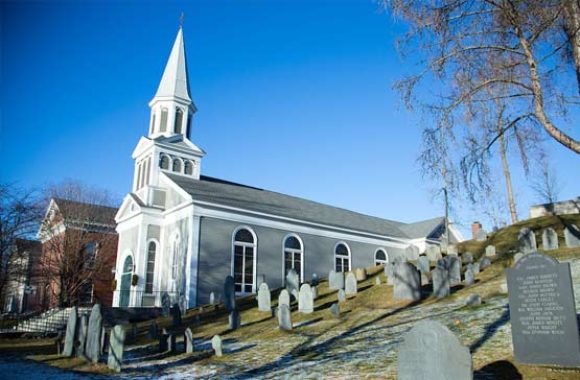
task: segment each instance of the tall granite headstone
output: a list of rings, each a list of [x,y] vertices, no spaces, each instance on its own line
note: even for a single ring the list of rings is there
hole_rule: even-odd
[[[558,249],[559,247],[558,237],[556,231],[552,228],[547,228],[543,230],[542,235],[542,240],[543,250],[548,251],[546,250],[551,250]]]
[[[347,297],[349,296],[353,296],[357,294],[357,280],[354,273],[350,272],[346,274],[345,287],[345,293]]]
[[[282,330],[292,330],[292,325],[291,314],[290,310],[288,306],[283,304],[278,307],[278,318],[279,328]]]
[[[580,247],[580,230],[577,225],[572,224],[565,226],[564,233],[565,243],[567,248],[573,248]]]
[[[289,294],[293,296],[296,300],[298,299],[298,295],[300,284],[299,276],[295,269],[290,269],[286,275],[286,289],[288,290]]]
[[[420,275],[415,266],[410,263],[400,263],[395,267],[394,280],[394,284],[393,299],[409,300],[416,301],[421,299],[421,284]]]
[[[101,351],[102,323],[101,304],[95,304],[92,309],[90,315],[88,327],[87,340],[85,350],[87,358],[93,363],[97,363],[98,362]]]
[[[70,358],[73,354],[76,340],[77,328],[78,315],[76,306],[71,307],[71,308],[67,324],[65,339],[64,344],[63,355]]]
[[[227,311],[230,312],[236,309],[235,288],[235,284],[234,279],[230,274],[225,278],[224,287],[224,305]]]
[[[336,272],[332,269],[329,273],[329,288],[334,290],[343,289],[344,287],[344,273],[342,272]]]
[[[519,230],[518,239],[518,246],[520,251],[526,254],[536,251],[537,249],[536,241],[534,232],[528,228],[523,228]]]
[[[437,298],[444,298],[450,294],[450,288],[448,272],[447,270],[443,268],[438,266],[432,271],[432,275],[433,295]]]
[[[314,310],[314,301],[311,286],[305,283],[300,286],[298,301],[298,308],[299,312],[306,313],[312,313]]]
[[[580,340],[570,268],[569,263],[560,263],[553,257],[536,252],[524,256],[511,268],[507,269],[507,279],[511,326],[515,360],[519,363],[567,366],[580,366]]]
[[[398,380],[415,380],[419,379],[440,380],[473,380],[473,373],[472,358],[468,347],[463,346],[452,332],[446,327],[437,321],[425,320],[419,322],[408,332],[399,348],[398,363]]]
[[[108,368],[109,368],[116,372],[120,372],[122,367],[123,357],[125,338],[125,331],[122,325],[117,325],[112,329],[109,342],[108,363]]]
[[[257,298],[259,311],[270,312],[271,312],[271,294],[268,286],[266,282],[263,282],[259,287]]]

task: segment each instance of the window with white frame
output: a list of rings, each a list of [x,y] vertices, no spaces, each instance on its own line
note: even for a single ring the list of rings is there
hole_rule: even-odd
[[[176,111],[175,117],[174,130],[176,134],[181,134],[182,130],[183,118],[183,111],[180,109],[182,108],[177,108]]]
[[[181,172],[181,160],[178,158],[174,158],[172,170],[174,172]]]
[[[165,170],[169,169],[169,165],[170,165],[168,156],[164,154],[161,154],[160,159],[159,165],[161,169],[165,169]]]
[[[388,262],[388,257],[386,253],[383,249],[377,249],[377,251],[375,253],[375,264],[376,266],[381,265],[386,265]]]
[[[284,241],[284,280],[290,269],[294,269],[299,276],[300,284],[303,280],[302,266],[303,262],[303,249],[301,241],[295,236],[288,236]]]
[[[350,271],[350,252],[348,246],[344,243],[339,243],[335,249],[335,272],[346,272]]]
[[[153,241],[148,244],[147,261],[146,271],[145,286],[145,293],[149,294],[153,293],[153,292],[155,265],[156,256],[157,244]]]
[[[250,293],[254,292],[255,275],[256,241],[255,237],[252,231],[247,228],[241,228],[234,232],[233,247],[233,274],[236,292],[245,293]]]

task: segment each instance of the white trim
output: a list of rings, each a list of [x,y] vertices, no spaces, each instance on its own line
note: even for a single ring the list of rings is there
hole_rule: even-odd
[[[200,217],[196,216],[195,217],[193,212],[191,213],[190,222],[191,226],[189,235],[190,245],[188,251],[186,274],[186,302],[190,308],[197,306],[198,291],[197,293],[198,279],[199,255],[199,239],[201,224]]]
[[[333,267],[335,271],[336,269],[336,260],[337,256],[336,251],[338,246],[342,244],[346,247],[348,254],[348,271],[346,272],[350,272],[352,269],[352,255],[351,250],[348,244],[344,241],[340,241],[335,244],[333,252]]]
[[[304,271],[305,253],[305,249],[304,244],[301,238],[298,234],[294,233],[288,233],[282,240],[282,283],[285,284],[285,257],[286,251],[285,244],[287,239],[291,237],[295,237],[299,241],[301,248],[299,252],[301,256],[300,280],[299,282],[302,283],[304,280]],[[296,254],[297,250],[295,249],[289,249]]]
[[[254,240],[253,244],[243,242],[239,242],[239,245],[246,247],[252,246],[253,250],[253,270],[252,289],[252,293],[256,293],[257,266],[258,248],[258,239],[256,234],[253,228],[247,225],[240,225],[234,229],[231,235],[231,268],[230,272],[232,277],[234,277],[234,285],[235,283],[234,267],[235,247],[236,245],[235,236],[239,230],[245,229],[249,231],[252,235]],[[235,293],[241,295],[248,294],[242,287],[242,291]],[[245,282],[245,272],[242,278],[242,284],[247,285]],[[245,254],[244,259],[245,261]]]

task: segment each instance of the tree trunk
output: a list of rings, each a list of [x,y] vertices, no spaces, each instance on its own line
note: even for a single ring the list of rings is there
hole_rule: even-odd
[[[578,86],[578,91],[580,95],[580,0],[566,0],[564,4],[563,11],[565,22],[565,26],[564,28],[570,44],[574,62]]]
[[[517,211],[512,187],[511,176],[506,153],[506,147],[505,136],[502,134],[500,134],[499,141],[499,151],[502,162],[503,170],[506,182],[508,204],[513,225],[518,221]]]

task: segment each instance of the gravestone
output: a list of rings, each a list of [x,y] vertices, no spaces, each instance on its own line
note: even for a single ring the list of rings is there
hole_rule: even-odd
[[[364,281],[367,279],[367,274],[366,269],[362,268],[359,268],[355,269],[355,274],[356,280],[357,282]],[[345,285],[346,287],[346,284]]]
[[[488,245],[485,250],[485,256],[488,257],[495,257],[496,255],[496,249],[494,245]]]
[[[88,318],[84,313],[80,318],[79,322],[77,324],[77,329],[78,331],[77,335],[76,352],[76,356],[82,357],[85,353],[86,340],[88,331]]]
[[[418,247],[414,245],[410,244],[412,245],[407,246],[405,250],[405,256],[406,260],[417,260],[420,254],[420,251]]]
[[[291,312],[290,311],[289,307],[286,305],[282,305],[278,307],[278,319],[279,327],[281,330],[285,330],[287,331],[292,330]]]
[[[514,255],[514,263],[517,263],[524,255],[523,253],[519,252]]]
[[[333,303],[330,308],[331,314],[336,318],[340,317],[340,307],[338,303]]]
[[[524,256],[511,268],[507,269],[507,277],[510,317],[515,360],[520,363],[567,366],[580,366],[580,341],[570,267],[570,263],[561,263],[552,257],[536,252]]]
[[[452,286],[461,283],[461,262],[459,256],[446,256],[446,257],[438,261],[438,266],[446,270],[448,274],[449,280],[449,285]]]
[[[481,305],[482,301],[481,296],[477,294],[470,294],[465,301],[465,305],[468,306],[477,306]]]
[[[171,304],[171,300],[169,295],[167,292],[163,292],[161,297],[162,311],[162,315],[165,316],[169,316],[170,312]]]
[[[426,254],[427,258],[431,261],[436,261],[442,258],[440,247],[435,245],[429,245],[426,250]]]
[[[289,294],[293,296],[296,300],[298,299],[298,295],[300,284],[299,277],[297,273],[294,269],[290,269],[287,274],[286,277],[286,289],[288,290]]]
[[[450,288],[448,272],[447,270],[443,268],[438,266],[432,271],[432,275],[433,295],[438,299],[446,297],[450,294]]]
[[[336,272],[332,269],[329,273],[329,288],[333,290],[342,289],[344,288],[344,273],[342,272]]]
[[[491,265],[491,261],[487,257],[483,257],[480,261],[480,270],[483,270],[487,268]]]
[[[235,330],[240,327],[241,323],[241,316],[238,310],[235,309],[230,312],[228,319],[229,325],[230,330]]]
[[[105,354],[105,351],[108,346],[108,342],[109,340],[107,332],[106,334],[106,330],[105,326],[102,325],[100,337],[100,344],[99,351],[99,355],[101,355]]]
[[[224,287],[224,305],[227,311],[230,312],[236,309],[235,289],[235,285],[234,278],[230,275],[225,278]]]
[[[381,285],[381,280],[379,276],[377,275],[375,278],[375,285]]]
[[[194,340],[192,332],[190,328],[187,328],[184,333],[185,351],[186,353],[190,353],[194,352]]]
[[[487,240],[487,232],[483,229],[479,229],[476,235],[476,240],[482,242]]]
[[[168,350],[169,346],[169,335],[166,329],[164,328],[163,327],[161,334],[159,334],[159,352],[165,352]]]
[[[565,243],[567,248],[573,248],[580,247],[580,230],[577,225],[572,224],[565,226],[564,233]]]
[[[448,244],[449,246],[447,239],[444,237],[442,237],[440,241],[440,248],[441,252],[443,252],[447,253],[448,251]]]
[[[257,298],[258,302],[258,307],[259,311],[270,312],[271,312],[271,294],[268,286],[267,283],[263,282],[259,287]]]
[[[348,296],[353,296],[357,294],[357,280],[354,273],[350,272],[346,274],[345,287],[345,295]]]
[[[543,250],[551,250],[558,249],[559,247],[558,237],[556,231],[552,228],[547,228],[543,230],[542,236],[542,240]]]
[[[466,252],[461,255],[462,261],[463,262],[467,264],[473,263],[473,254],[470,252]]]
[[[339,303],[346,301],[346,294],[344,290],[340,288],[337,294],[337,299]]]
[[[256,285],[258,288],[261,284],[266,282],[266,276],[263,274],[258,274],[260,275],[257,275]]]
[[[73,354],[76,340],[77,328],[78,315],[77,314],[77,306],[70,307],[71,308],[67,324],[63,351],[63,355],[70,358]]]
[[[393,299],[409,300],[416,301],[421,299],[421,284],[420,275],[415,266],[409,263],[400,263],[395,267]]]
[[[432,320],[419,321],[405,336],[399,350],[397,369],[397,380],[416,380],[420,379],[439,380],[473,380],[473,373],[472,358],[468,347],[463,346],[454,334],[446,327],[440,323]]]
[[[282,290],[279,295],[278,303],[278,307],[282,306],[280,305],[285,305],[289,307],[290,307],[290,297],[288,292],[286,289],[282,289]]]
[[[457,256],[458,254],[457,246],[454,244],[450,244],[449,246],[448,244],[447,255],[452,255]],[[435,261],[437,260],[432,260]]]
[[[531,229],[527,228],[523,228],[519,231],[518,238],[518,245],[519,249],[522,253],[527,254],[533,252],[537,250],[535,235]]]
[[[464,273],[464,283],[466,286],[473,285],[475,281],[474,276],[473,270],[470,268],[468,268]]]
[[[215,296],[214,292],[210,292],[209,300],[209,304],[211,305],[215,304]]]
[[[313,300],[316,300],[318,297],[318,287],[316,286],[311,286],[311,288]]]
[[[298,310],[303,313],[312,313],[314,310],[314,302],[312,291],[312,289],[309,284],[305,283],[301,285],[299,292],[298,305]]]
[[[153,339],[157,339],[158,337],[158,326],[156,322],[154,321],[150,323],[148,334],[149,338]]]
[[[385,276],[387,280],[387,284],[389,285],[393,285],[394,282],[393,279],[395,264],[396,263],[388,263],[385,265],[384,272]]]
[[[215,335],[211,340],[212,348],[213,349],[216,356],[220,357],[223,355],[222,348],[222,340],[220,336],[219,335]]]
[[[181,311],[178,304],[176,303],[171,307],[172,325],[173,327],[177,327],[181,325],[182,321]]]
[[[318,276],[317,273],[313,273],[312,275],[311,282],[311,286],[318,286],[320,281]]]
[[[87,340],[85,349],[86,357],[93,363],[97,363],[99,359],[100,354],[102,351],[101,341],[102,335],[102,330],[103,328],[102,323],[101,304],[95,304],[92,309],[89,319],[87,336]]]
[[[120,372],[123,360],[123,356],[125,339],[125,331],[122,325],[115,325],[111,332],[111,336],[109,341],[108,364],[108,368],[116,372]]]
[[[428,257],[426,256],[420,256],[417,261],[417,266],[420,272],[424,274],[429,273],[430,271],[430,261]]]
[[[166,335],[167,337],[167,341],[168,351],[172,353],[174,353],[177,351],[176,342],[176,338],[175,334],[171,333]]]
[[[478,275],[480,272],[480,263],[478,262],[472,264],[472,268],[474,275]]]

